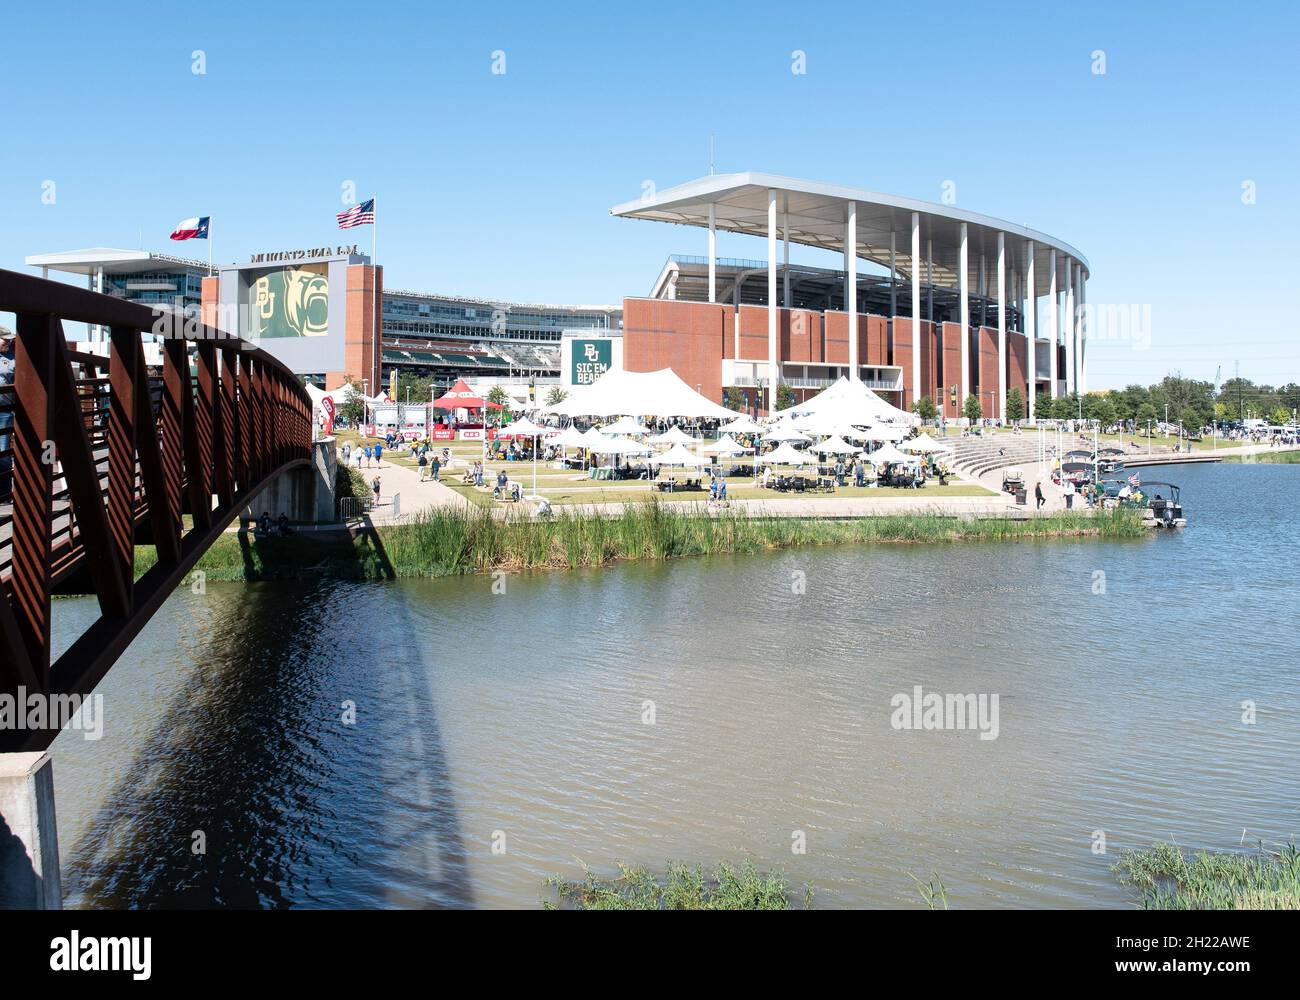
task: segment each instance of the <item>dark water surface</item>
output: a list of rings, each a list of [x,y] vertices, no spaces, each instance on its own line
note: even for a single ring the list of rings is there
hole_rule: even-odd
[[[507,578],[505,595],[492,595],[490,578],[384,583],[216,585],[175,594],[102,685],[107,723],[98,743],[68,731],[54,745],[59,831],[70,906],[537,906],[547,877],[635,864],[753,859],[812,886],[820,906],[917,906],[910,873],[941,876],[955,906],[1131,906],[1133,899],[1108,869],[1119,850],[1163,839],[1215,850],[1300,837],[1300,686],[1296,612],[1300,602],[1300,466],[1196,466],[1147,472],[1182,484],[1192,527],[1137,542],[1074,541],[821,549]],[[999,736],[892,729],[890,698],[919,684],[927,691],[999,694]],[[93,614],[93,603],[59,601],[56,624]],[[356,725],[341,723],[346,701],[356,702]],[[1254,725],[1241,721],[1245,700],[1257,705]],[[1092,852],[1097,830],[1105,831],[1107,855]],[[806,854],[791,853],[796,830],[806,837]],[[199,830],[207,853],[192,851]]]

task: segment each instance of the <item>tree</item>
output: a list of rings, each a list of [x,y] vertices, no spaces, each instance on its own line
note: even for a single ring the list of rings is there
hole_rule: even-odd
[[[1147,402],[1140,405],[1135,415],[1135,421],[1137,426],[1140,431],[1144,431],[1149,427],[1153,426],[1159,419],[1155,406],[1151,402]]]
[[[743,411],[745,407],[745,403],[743,393],[737,387],[729,386],[724,388],[723,392],[722,405],[730,410]]]
[[[981,420],[983,416],[982,408],[977,394],[971,393],[966,398],[963,408],[963,414],[972,425],[978,424]]]
[[[550,406],[555,406],[564,401],[569,396],[568,392],[561,387],[557,385],[551,387],[545,399],[545,405]]]
[[[1190,436],[1199,436],[1204,425],[1200,413],[1196,407],[1188,406],[1183,409],[1178,418],[1184,432]]]
[[[1288,424],[1291,418],[1291,414],[1284,405],[1278,405],[1271,410],[1269,416],[1270,423],[1277,425],[1283,425]]]
[[[355,428],[365,420],[365,405],[363,395],[356,385],[353,376],[347,376],[345,380],[343,400],[339,408],[339,415],[350,426]]]
[[[1035,399],[1035,411],[1038,419],[1053,419],[1053,401],[1049,394],[1045,392],[1039,392]]]
[[[790,408],[794,403],[794,396],[793,389],[786,383],[782,382],[778,384],[776,396],[776,410],[782,410]]]
[[[504,407],[508,404],[509,398],[506,392],[501,386],[497,385],[492,387],[485,398],[489,402]]]
[[[408,400],[412,403],[427,403],[432,401],[432,378],[424,376],[418,376],[405,372],[398,372],[395,402],[404,403]]]
[[[931,422],[936,418],[937,410],[934,400],[931,396],[927,395],[915,401],[912,408],[914,413],[921,417],[924,422]]]
[[[1025,400],[1024,395],[1018,386],[1013,386],[1007,391],[1006,400],[1007,419],[1013,423],[1017,422],[1025,418]]]

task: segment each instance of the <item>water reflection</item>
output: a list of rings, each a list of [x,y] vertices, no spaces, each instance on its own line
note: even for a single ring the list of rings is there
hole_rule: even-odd
[[[1192,467],[1163,475],[1184,485],[1192,529],[1139,542],[838,548],[510,578],[505,596],[491,596],[489,579],[210,587],[207,596],[178,592],[104,683],[108,733],[97,745],[66,734],[54,746],[65,877],[74,904],[100,906],[536,906],[546,877],[629,864],[752,858],[812,885],[821,906],[917,906],[909,874],[939,873],[957,906],[1125,906],[1131,900],[1108,869],[1118,850],[1170,838],[1197,848],[1294,839],[1300,829],[1300,700],[1294,679],[1300,467]],[[919,684],[927,690],[1000,694],[1000,734],[895,732],[889,725],[891,696]],[[1240,720],[1244,699],[1259,706],[1254,726]],[[344,702],[356,702],[356,726],[341,724]],[[194,830],[206,832],[207,854],[192,854]],[[790,853],[796,830],[807,836],[808,854]],[[1108,854],[1093,854],[1095,831],[1106,831]]]

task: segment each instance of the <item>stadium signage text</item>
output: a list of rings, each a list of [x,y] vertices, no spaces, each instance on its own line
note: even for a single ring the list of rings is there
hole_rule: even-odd
[[[250,263],[269,263],[352,255],[358,253],[358,245],[354,244],[349,246],[325,247],[259,253],[251,255]]]

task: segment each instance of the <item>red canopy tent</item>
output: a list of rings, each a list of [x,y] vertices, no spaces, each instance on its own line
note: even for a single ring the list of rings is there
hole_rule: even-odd
[[[484,399],[474,393],[463,379],[458,379],[451,389],[445,394],[434,402],[434,407],[442,409],[480,409],[485,408],[498,410],[503,409],[501,405]]]

